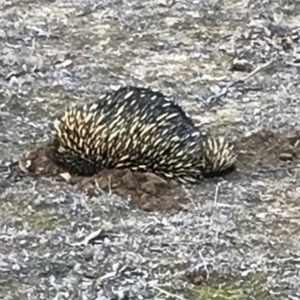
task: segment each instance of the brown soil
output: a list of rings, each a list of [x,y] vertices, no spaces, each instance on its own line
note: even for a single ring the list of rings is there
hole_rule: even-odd
[[[179,187],[172,183],[168,182],[152,173],[144,173],[132,172],[129,170],[104,170],[98,175],[91,177],[72,177],[62,169],[58,168],[53,162],[48,159],[45,153],[45,149],[43,146],[27,153],[19,159],[19,168],[28,175],[33,176],[37,176],[56,177],[57,180],[66,180],[71,184],[81,188],[86,192],[88,196],[93,196],[103,192],[107,193],[111,192],[125,199],[130,198],[135,206],[142,210],[149,211],[175,211],[188,209],[191,203],[186,193]]]
[[[161,178],[151,173],[139,173],[128,170],[105,170],[98,175],[91,178],[72,177],[63,170],[54,165],[45,155],[45,148],[41,147],[24,155],[19,161],[19,167],[26,174],[34,176],[53,176],[61,180],[65,180],[72,184],[84,189],[89,196],[95,195],[99,192],[112,192],[125,199],[130,197],[135,206],[142,210],[149,211],[167,211],[188,209],[191,204],[188,196],[185,191],[173,183],[168,182]],[[300,140],[299,133],[289,137],[282,136],[275,132],[268,130],[255,133],[247,137],[243,136],[238,140],[237,147],[238,159],[236,164],[237,170],[231,174],[226,176],[228,180],[241,178],[245,172],[246,173],[253,171],[262,166],[275,168],[280,167],[288,161],[293,162],[299,160]]]
[[[243,136],[238,139],[237,147],[238,159],[236,165],[238,172],[250,172],[255,170],[260,167],[264,167],[277,168],[285,165],[289,162],[297,161],[300,157],[300,133],[295,133],[289,136],[284,136],[274,131],[269,130],[265,130],[254,133],[247,137]]]

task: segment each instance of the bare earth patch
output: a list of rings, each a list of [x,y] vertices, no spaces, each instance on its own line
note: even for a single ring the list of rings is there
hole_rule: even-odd
[[[19,167],[26,175],[40,175],[59,179],[64,179],[73,185],[76,185],[87,193],[88,196],[94,196],[100,193],[113,193],[126,200],[129,198],[138,208],[147,211],[159,211],[182,210],[188,207],[189,201],[186,194],[173,184],[168,182],[152,173],[139,173],[128,170],[106,170],[95,176],[91,177],[72,177],[63,170],[61,170],[45,155],[45,148],[41,147],[26,154],[19,161]]]
[[[219,299],[300,300],[300,237],[300,178],[299,174],[300,90],[300,34],[299,1],[272,0],[230,1],[163,1],[131,0],[125,1],[58,0],[54,1],[1,1],[0,7],[0,298],[5,300],[16,299],[167,299],[196,300]],[[159,89],[184,107],[201,129],[236,141],[239,155],[236,172],[221,178],[208,178],[197,186],[177,186],[149,174],[137,174],[126,171],[106,171],[94,178],[70,178],[45,159],[42,146],[49,138],[49,123],[69,105],[94,101],[100,93],[124,83],[134,85],[147,85]],[[30,157],[12,165],[28,152]]]
[[[151,173],[139,173],[128,170],[106,170],[95,176],[91,177],[72,177],[62,169],[58,168],[47,156],[45,152],[45,147],[41,146],[35,150],[30,151],[21,157],[19,161],[19,169],[28,175],[38,175],[55,178],[59,180],[64,179],[73,185],[77,185],[82,189],[90,196],[94,196],[99,193],[113,193],[124,199],[130,198],[134,204],[140,209],[147,211],[165,211],[184,210],[191,206],[187,193],[175,184],[167,181]],[[247,173],[258,171],[260,167],[271,167],[276,168],[284,167],[287,161],[294,163],[300,159],[299,155],[300,145],[300,135],[294,135],[289,137],[285,137],[273,131],[264,131],[254,133],[246,137],[242,137],[236,142],[238,157],[236,165],[236,171],[226,176],[226,178],[236,180]]]

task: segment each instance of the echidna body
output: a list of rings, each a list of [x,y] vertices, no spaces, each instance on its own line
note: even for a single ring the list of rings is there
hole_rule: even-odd
[[[99,172],[103,169],[124,168],[139,171],[149,171],[165,178],[172,179],[182,182],[194,182],[202,178],[205,174],[221,172],[231,167],[234,163],[236,157],[232,147],[222,139],[213,139],[203,134],[196,128],[192,119],[185,113],[181,107],[158,91],[154,91],[149,88],[143,88],[128,86],[102,95],[96,103],[68,109],[63,116],[54,121],[53,139],[50,144],[49,153],[56,164],[64,168],[73,174],[84,176],[90,176]]]

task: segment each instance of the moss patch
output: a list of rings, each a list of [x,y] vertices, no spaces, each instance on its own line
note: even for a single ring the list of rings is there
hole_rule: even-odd
[[[46,208],[38,211],[34,210],[28,202],[20,201],[16,196],[12,195],[10,198],[1,199],[0,210],[0,217],[8,219],[15,229],[19,230],[28,229],[39,231],[55,231],[58,226],[64,224],[64,218],[53,211],[46,210]]]
[[[260,272],[256,273],[252,273],[245,277],[238,276],[227,281],[220,280],[220,282],[213,282],[211,285],[209,281],[204,283],[200,286],[192,285],[190,286],[189,290],[192,294],[194,299],[203,300],[211,299],[220,300],[245,300],[253,298],[259,300],[274,299],[283,300],[283,297],[277,297],[273,295],[271,296],[267,291],[266,282],[267,284],[267,274]],[[210,280],[214,281],[215,277]]]

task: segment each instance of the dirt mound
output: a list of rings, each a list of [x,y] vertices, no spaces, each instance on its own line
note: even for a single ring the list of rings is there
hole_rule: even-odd
[[[260,167],[271,167],[276,168],[287,164],[287,162],[291,162],[299,160],[300,156],[299,149],[300,151],[300,134],[296,133],[290,136],[284,136],[274,131],[268,130],[264,130],[252,134],[249,136],[242,136],[237,143],[237,149],[238,157],[236,165],[238,171],[245,172],[254,170]]]
[[[87,194],[91,196],[101,192],[109,193],[112,192],[125,199],[129,197],[137,208],[147,211],[174,211],[188,209],[191,203],[186,192],[180,187],[174,183],[169,182],[151,173],[144,173],[132,172],[129,170],[105,170],[96,176],[90,177],[72,177],[62,169],[58,168],[54,163],[47,158],[44,146],[28,153],[19,160],[19,167],[25,174],[36,176],[53,176],[60,180],[64,180],[85,190]],[[288,162],[299,160],[300,140],[300,135],[298,134],[288,137],[283,136],[275,132],[266,130],[258,132],[246,137],[242,135],[237,144],[238,159],[236,165],[236,171],[224,177],[228,180],[241,178],[244,173],[248,173],[256,170],[260,167],[279,167]]]
[[[89,196],[96,195],[98,192],[113,193],[125,199],[129,197],[137,208],[147,211],[174,211],[183,210],[188,207],[191,203],[186,193],[175,184],[168,182],[152,173],[144,173],[132,172],[129,170],[105,170],[93,177],[72,177],[62,169],[58,168],[54,163],[47,158],[44,147],[39,148],[27,153],[19,160],[19,168],[25,173],[29,175],[38,176],[55,177],[59,180],[65,180],[72,184],[84,189]]]

